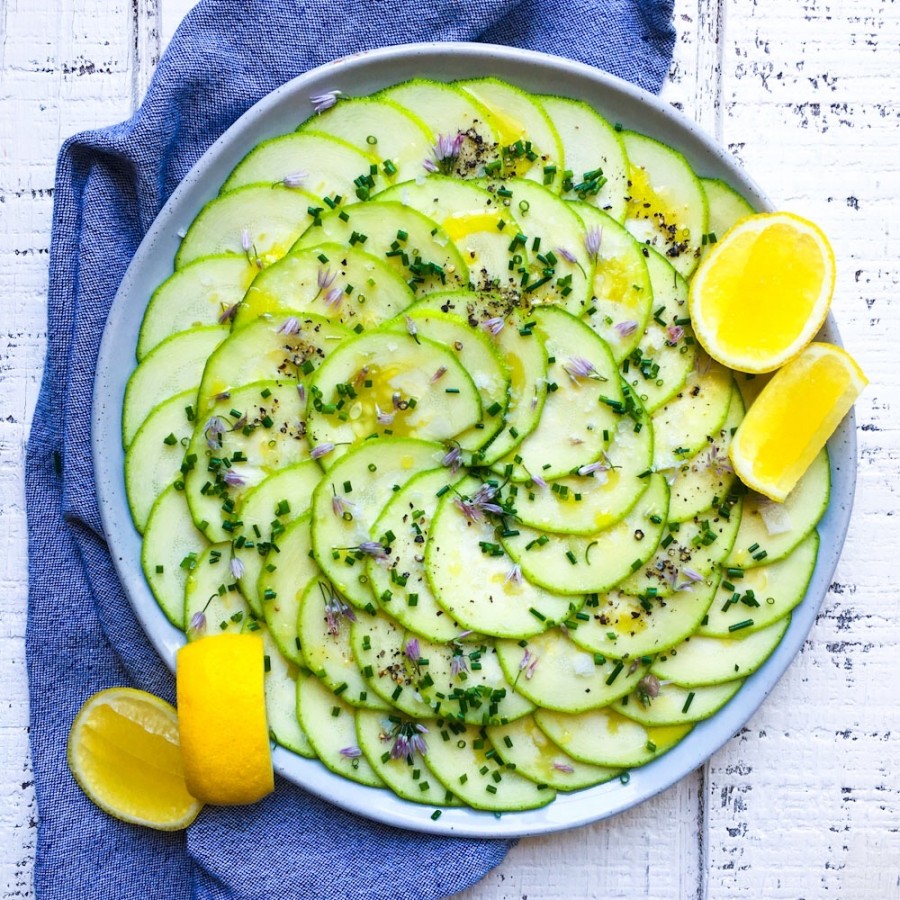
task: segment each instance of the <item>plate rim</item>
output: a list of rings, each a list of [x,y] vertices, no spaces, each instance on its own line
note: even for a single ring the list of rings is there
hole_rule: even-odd
[[[467,78],[482,71],[531,90],[548,71],[569,89],[561,95],[596,103],[604,116],[610,108],[631,111],[620,119],[632,127],[648,118],[673,130],[674,135],[651,130],[649,135],[676,147],[693,163],[699,156],[714,161],[715,178],[725,176],[762,211],[775,208],[753,179],[702,128],[656,96],[620,78],[580,62],[540,52],[489,44],[431,42],[391,46],[338,58],[290,80],[251,106],[201,155],[162,207],[130,262],[111,306],[100,345],[92,399],[91,447],[101,522],[120,582],[145,634],[170,670],[184,635],[167,621],[146,584],[141,566],[140,538],[131,522],[124,486],[124,452],[121,446],[121,403],[127,378],[134,366],[137,328],[150,291],[142,286],[146,268],[160,270],[160,253],[173,262],[180,222],[216,194],[223,180],[214,173],[235,163],[262,138],[259,131],[285,102],[301,99],[292,127],[312,113],[309,95],[374,80],[386,87],[406,79],[395,74],[429,67],[421,76],[445,81],[440,75],[462,65]],[[272,760],[278,774],[344,809],[381,823],[425,833],[487,838],[512,838],[556,832],[603,820],[662,793],[710,758],[747,723],[800,652],[826,594],[848,530],[855,489],[857,462],[855,415],[852,410],[829,441],[832,476],[831,500],[819,527],[826,532],[809,587],[777,649],[716,714],[697,725],[677,746],[647,765],[631,771],[628,783],[614,781],[571,793],[560,792],[551,804],[536,810],[497,814],[469,809],[444,808],[438,820],[430,818],[434,807],[405,801],[385,790],[359,785],[329,771],[317,760],[307,760],[276,745]],[[836,325],[830,312],[819,338],[841,345]],[[134,332],[135,340],[123,346],[122,336]]]

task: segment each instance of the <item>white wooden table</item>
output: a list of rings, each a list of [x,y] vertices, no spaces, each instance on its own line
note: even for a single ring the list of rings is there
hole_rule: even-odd
[[[768,701],[743,731],[700,769],[661,796],[609,822],[550,837],[522,841],[501,867],[464,895],[468,900],[544,898],[701,898],[841,898],[865,900],[900,898],[900,677],[896,565],[900,500],[898,405],[900,316],[896,213],[899,203],[900,3],[886,0],[676,0],[677,51],[664,96],[726,145],[780,206],[815,219],[829,234],[838,256],[839,274],[834,310],[846,343],[872,381],[858,405],[860,468],[853,524],[834,583],[803,651]],[[31,876],[37,818],[28,753],[25,658],[26,552],[22,453],[38,391],[46,334],[45,301],[55,159],[61,141],[74,132],[127,118],[142,97],[159,54],[192,2],[175,0],[2,0],[0,7],[0,267],[4,289],[0,312],[0,546],[0,763],[0,884],[3,900],[34,897]]]

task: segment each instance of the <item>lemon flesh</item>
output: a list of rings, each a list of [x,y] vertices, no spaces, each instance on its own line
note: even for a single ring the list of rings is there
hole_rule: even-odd
[[[793,357],[812,339],[827,314],[834,286],[834,258],[826,238],[813,224],[787,213],[753,215],[738,223],[714,248],[703,262],[692,283],[689,301],[693,326],[701,343],[715,359],[739,371],[759,373],[773,370]]]
[[[207,803],[219,805],[239,805],[255,802],[275,789],[264,695],[264,644],[260,634],[241,633],[209,636],[183,646],[177,654],[177,695],[179,711],[179,728],[186,783],[192,794]]]
[[[734,470],[744,483],[773,500],[783,502],[817,455],[867,383],[867,379],[853,360],[841,347],[823,343],[812,343],[796,358],[777,372],[756,399],[735,434],[730,450]]]
[[[74,721],[70,732],[67,751],[69,767],[76,781],[92,801],[109,814],[121,820],[162,830],[177,830],[185,828],[195,819],[202,805],[188,790],[185,779],[179,742],[177,714],[175,708],[156,696],[131,688],[111,688],[95,694],[86,701]]]

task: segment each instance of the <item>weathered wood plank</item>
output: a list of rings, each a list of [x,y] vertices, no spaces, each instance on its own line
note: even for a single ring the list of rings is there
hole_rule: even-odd
[[[723,138],[777,204],[815,219],[832,238],[840,273],[833,307],[845,342],[873,381],[858,405],[860,462],[855,513],[840,567],[804,650],[750,725],[713,758],[709,778],[709,897],[900,897],[898,881],[900,786],[893,760],[899,759],[896,700],[884,687],[897,679],[895,597],[890,587],[896,540],[898,423],[890,408],[898,400],[892,342],[884,338],[898,327],[896,288],[900,275],[891,239],[895,230],[890,211],[900,192],[896,145],[900,22],[893,4],[845,2],[787,4],[774,0],[744,0],[728,4],[723,44]]]

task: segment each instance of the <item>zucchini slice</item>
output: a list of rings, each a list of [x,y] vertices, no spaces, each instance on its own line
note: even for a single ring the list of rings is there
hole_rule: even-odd
[[[651,729],[661,727],[678,727],[688,725],[709,718],[734,696],[743,684],[743,679],[737,679],[718,684],[689,688],[670,683],[661,686],[658,695],[649,702],[644,702],[636,692],[616,705],[616,711],[630,720]]]
[[[271,735],[278,744],[306,758],[315,758],[315,752],[306,734],[300,724],[297,714],[297,679],[299,675],[299,669],[284,658],[272,642],[268,633],[262,628],[266,656],[268,660],[267,670],[264,676],[264,683],[267,719]]]
[[[187,625],[187,638],[191,640],[222,633],[239,633],[245,630],[251,621],[251,611],[237,585],[230,565],[231,547],[227,541],[207,546],[201,554],[191,561],[191,568],[186,582],[184,600],[184,619]]]

